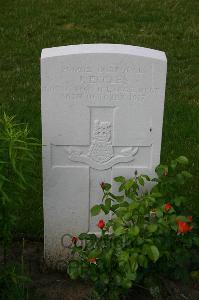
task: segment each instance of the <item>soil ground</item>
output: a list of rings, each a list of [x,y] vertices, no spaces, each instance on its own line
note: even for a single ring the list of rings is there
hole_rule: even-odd
[[[43,242],[25,241],[25,244],[23,252],[23,256],[26,272],[31,278],[31,282],[29,286],[29,294],[31,299],[40,300],[84,300],[88,299],[92,287],[89,284],[79,280],[71,280],[66,273],[56,272],[46,268],[43,258]],[[160,300],[199,300],[199,285],[185,286],[181,283],[174,282],[164,279],[163,285],[165,286],[165,295],[156,297],[155,299]],[[128,300],[134,299],[139,300],[147,300],[152,299],[148,291],[138,287],[136,287],[130,291],[128,296],[125,298]],[[13,243],[11,252],[9,258],[10,261],[20,262],[22,255],[22,242],[17,241]],[[2,253],[0,253],[0,261],[2,264]]]

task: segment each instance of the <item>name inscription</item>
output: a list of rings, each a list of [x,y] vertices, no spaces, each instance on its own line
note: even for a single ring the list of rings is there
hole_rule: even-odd
[[[80,65],[74,65],[70,64],[61,66],[61,70],[62,84],[52,84],[49,86],[43,87],[43,92],[50,93],[57,93],[66,101],[79,102],[83,102],[86,104],[97,104],[101,102],[113,103],[124,100],[130,103],[135,102],[143,102],[147,96],[152,94],[156,95],[160,92],[160,88],[153,87],[152,80],[152,66],[146,66],[134,63],[128,66],[124,65],[110,64],[112,65],[88,65],[84,64]]]
[[[141,65],[134,63],[135,64],[125,65],[112,64],[108,65],[94,65],[96,66],[90,65],[86,65],[84,64],[76,66],[72,65],[65,65],[62,70],[65,72],[74,73],[90,73],[94,72],[103,73],[141,73],[145,72],[146,68],[142,65]]]

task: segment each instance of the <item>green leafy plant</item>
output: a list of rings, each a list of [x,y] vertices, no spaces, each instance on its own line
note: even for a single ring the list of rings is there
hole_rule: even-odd
[[[14,117],[10,117],[5,114],[0,119],[0,241],[2,244],[4,251],[4,263],[6,263],[7,252],[11,243],[13,231],[17,218],[16,209],[21,204],[23,191],[29,186],[31,186],[31,181],[32,169],[34,162],[34,155],[39,144],[37,140],[29,136],[30,132],[27,125],[16,123]]]
[[[107,299],[105,300],[117,299],[129,289],[134,284],[144,278],[145,274],[153,273],[157,268],[159,260],[163,266],[176,258],[172,248],[185,251],[194,245],[197,246],[199,240],[193,231],[193,222],[192,217],[185,214],[183,210],[183,206],[186,201],[181,188],[188,178],[192,178],[189,172],[182,170],[183,166],[188,164],[188,160],[182,156],[172,161],[169,166],[160,165],[156,168],[157,178],[151,180],[147,175],[141,175],[126,179],[122,175],[113,179],[118,185],[118,194],[113,194],[109,183],[101,182],[101,187],[103,191],[102,203],[91,208],[91,214],[95,216],[102,212],[106,215],[111,214],[110,220],[105,223],[104,219],[99,220],[97,225],[100,230],[99,234],[83,233],[76,237],[71,235],[72,251],[73,258],[68,264],[68,273],[72,279],[80,278],[91,280],[94,284],[94,299]],[[146,181],[150,182],[153,187],[149,193],[144,187]]]
[[[0,290],[1,300],[24,300],[29,298],[28,295],[28,289],[26,285],[31,282],[30,278],[24,275],[24,273],[22,272],[20,264],[13,263],[15,264],[7,264],[4,268],[4,269],[0,271]]]
[[[184,196],[186,192],[185,188],[192,178],[192,175],[185,169],[189,162],[187,158],[183,156],[181,156],[176,159],[171,161],[170,165],[160,165],[155,169],[158,176],[155,180],[157,183],[152,190],[152,193],[159,193],[161,196],[158,201],[158,205],[162,205],[168,201],[171,207],[168,211],[167,218],[163,219],[170,224],[172,231],[165,231],[163,235],[158,235],[156,239],[156,244],[163,249],[164,253],[154,269],[155,272],[165,273],[167,277],[174,279],[189,280],[191,267],[198,268],[199,266],[198,250],[199,244],[199,239],[196,233],[197,231],[197,225],[187,211],[187,203],[189,203],[189,199]],[[157,214],[162,214],[158,207],[157,208]],[[177,237],[175,233],[177,228],[178,232]],[[195,229],[193,233],[192,228]]]
[[[14,262],[10,262],[5,265],[1,265],[0,270],[0,290],[1,300],[29,300],[28,285],[31,281],[32,280],[28,277],[30,276],[25,275],[24,252],[25,241],[23,238],[22,243],[21,262]]]

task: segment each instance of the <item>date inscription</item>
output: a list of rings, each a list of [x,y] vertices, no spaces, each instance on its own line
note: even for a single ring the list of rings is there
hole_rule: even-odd
[[[150,95],[156,95],[161,92],[159,88],[154,87],[152,83],[152,66],[147,66],[134,63],[136,64],[124,65],[111,64],[109,65],[91,65],[85,64],[77,65],[69,64],[61,66],[60,75],[62,78],[61,83],[43,87],[43,92],[57,94],[59,95],[68,102],[78,103],[82,102],[88,105],[101,104],[99,103],[115,104],[121,101],[126,101],[129,103],[142,102]]]

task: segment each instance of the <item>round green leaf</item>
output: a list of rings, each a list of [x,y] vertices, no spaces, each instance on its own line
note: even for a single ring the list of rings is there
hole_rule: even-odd
[[[147,230],[152,233],[156,231],[158,227],[157,224],[150,224],[149,226],[148,224]]]
[[[91,215],[94,216],[98,215],[99,214],[101,210],[101,206],[100,205],[96,205],[92,207],[91,210]]]
[[[114,180],[114,181],[123,183],[124,181],[125,183],[125,177],[121,176],[117,176],[119,177],[115,177]]]
[[[149,247],[148,245],[147,253],[150,259],[155,262],[158,260],[159,256],[159,252],[158,248],[154,245],[150,245]]]
[[[177,158],[176,161],[180,164],[186,165],[190,162],[188,160],[185,156],[181,156]]]
[[[139,231],[139,227],[136,225],[132,227],[131,227],[128,232],[130,237],[133,237],[138,235],[140,230]]]
[[[141,267],[147,268],[148,264],[148,261],[146,256],[142,254],[141,253],[138,257],[138,262]]]
[[[126,190],[130,189],[133,185],[134,184],[134,180],[135,179],[131,178],[125,183],[125,187],[124,185],[125,190]]]
[[[71,261],[68,266],[67,270],[69,275],[71,278],[72,279],[77,279],[75,278],[79,277],[80,273],[80,267],[78,262],[76,261]]]

